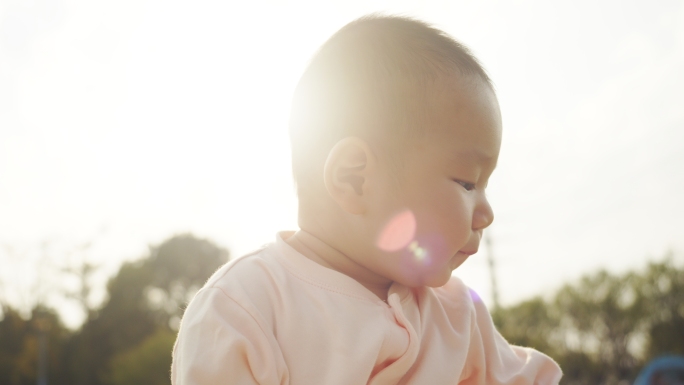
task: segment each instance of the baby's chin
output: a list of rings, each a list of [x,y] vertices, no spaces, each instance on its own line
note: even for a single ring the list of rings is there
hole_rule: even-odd
[[[448,283],[452,276],[452,272],[463,264],[468,259],[469,255],[458,253],[443,264],[439,269],[430,271],[425,271],[415,277],[419,279],[419,283],[414,286],[441,287]]]
[[[449,267],[451,271],[453,271],[459,267],[468,259],[470,255],[464,254],[459,252],[454,256],[453,256],[449,262]]]

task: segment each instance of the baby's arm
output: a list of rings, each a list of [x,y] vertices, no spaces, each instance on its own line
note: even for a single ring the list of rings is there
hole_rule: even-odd
[[[235,301],[220,289],[213,287],[206,287],[198,293],[186,310],[174,349],[171,376],[173,385],[259,384],[265,385],[288,384],[288,373],[278,346],[273,336],[255,316],[249,307]]]
[[[495,328],[490,315],[484,304],[476,297],[474,301],[475,315],[471,325],[471,341],[468,354],[468,361],[466,367],[470,369],[466,379],[459,383],[463,385],[486,384],[497,385],[509,384],[521,385],[525,384],[534,385],[558,384],[562,375],[561,369],[551,358],[533,349],[510,345]]]

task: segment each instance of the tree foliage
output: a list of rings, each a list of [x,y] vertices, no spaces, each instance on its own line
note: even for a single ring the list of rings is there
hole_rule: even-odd
[[[100,385],[130,383],[169,383],[169,369],[174,331],[188,301],[214,271],[228,260],[228,252],[208,241],[185,234],[173,237],[159,245],[151,248],[148,255],[138,261],[125,263],[107,285],[108,297],[100,309],[89,309],[86,321],[78,331],[70,332],[61,325],[55,312],[38,307],[29,320],[22,319],[17,312],[8,307],[3,308],[4,317],[0,323],[0,384],[35,384],[37,380],[38,357],[41,331],[48,334],[49,384]]]
[[[85,323],[80,332],[75,336],[74,363],[89,362],[86,368],[72,368],[78,375],[74,383],[87,385],[108,383],[110,378],[110,359],[132,349],[159,330],[171,331],[179,320],[186,305],[194,294],[215,270],[228,259],[227,251],[216,246],[211,242],[186,234],[174,237],[151,249],[147,257],[138,261],[124,264],[117,275],[108,283],[109,298],[100,311]]]
[[[565,285],[549,300],[537,298],[509,308],[500,309],[493,315],[500,331],[511,343],[534,347],[554,357],[564,370],[563,384],[616,384],[622,381],[631,382],[647,361],[663,354],[684,354],[684,269],[675,266],[670,257],[663,262],[651,263],[643,273],[630,272],[622,275],[612,275],[605,271],[583,277],[576,283]]]
[[[61,323],[56,313],[52,310],[39,306],[33,309],[29,319],[25,320],[13,309],[3,305],[3,318],[0,322],[0,384],[15,385],[36,384],[38,373],[39,347],[42,341],[48,348],[45,357],[46,371],[51,383],[67,383],[68,374],[64,369],[64,350],[65,342],[69,336],[69,332]]]
[[[170,377],[171,357],[170,353],[172,349],[176,337],[174,333],[164,329],[160,329],[137,346],[125,352],[118,354],[112,358],[110,368],[110,384],[115,385],[143,384],[150,385],[159,385],[168,384]]]

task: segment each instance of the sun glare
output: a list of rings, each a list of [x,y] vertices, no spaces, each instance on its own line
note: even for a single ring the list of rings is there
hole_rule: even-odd
[[[397,251],[402,249],[411,243],[415,235],[416,227],[416,220],[412,210],[406,210],[391,218],[380,234],[376,243],[377,247],[384,251],[391,252]]]

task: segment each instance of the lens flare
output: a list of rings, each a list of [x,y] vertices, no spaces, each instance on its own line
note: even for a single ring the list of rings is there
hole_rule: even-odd
[[[419,261],[421,261],[426,257],[427,253],[427,252],[424,248],[420,247],[417,241],[414,241],[409,244],[408,248],[414,255]]]
[[[416,229],[416,220],[412,210],[405,210],[391,218],[380,234],[376,243],[377,247],[384,251],[391,252],[401,250],[411,243],[415,235]]]
[[[472,288],[468,288],[471,298],[474,303],[482,301],[480,297]]]

